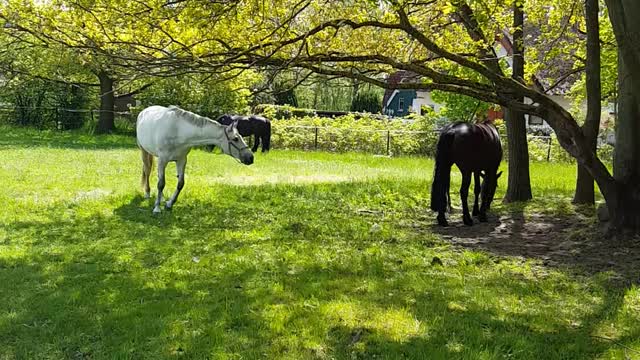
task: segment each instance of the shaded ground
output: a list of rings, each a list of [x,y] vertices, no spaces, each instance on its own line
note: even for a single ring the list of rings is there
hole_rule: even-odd
[[[471,250],[484,250],[499,256],[517,256],[541,260],[544,265],[566,268],[591,275],[596,273],[609,271],[615,273],[614,278],[626,285],[640,283],[640,239],[627,240],[622,242],[605,238],[601,231],[591,218],[582,216],[525,215],[521,212],[515,212],[493,216],[488,223],[476,223],[471,227],[465,226],[456,219],[461,214],[453,212],[451,226],[444,228],[435,225],[432,230],[441,235],[448,242]]]

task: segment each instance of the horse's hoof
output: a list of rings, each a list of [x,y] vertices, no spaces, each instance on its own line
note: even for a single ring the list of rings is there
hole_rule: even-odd
[[[488,222],[488,218],[486,214],[479,214],[478,218],[480,222]]]
[[[438,221],[439,226],[446,227],[450,226],[449,225],[447,221],[445,220],[443,221]]]
[[[480,213],[479,210],[475,209],[472,212],[472,216],[474,217],[479,216]]]
[[[161,211],[160,207],[156,207],[153,209],[153,213],[156,214],[162,213],[161,212]]]
[[[172,210],[172,205],[174,204],[167,202],[165,205],[165,209],[168,210]]]
[[[472,226],[473,225],[473,221],[471,217],[464,217],[463,219],[463,223],[468,226]]]

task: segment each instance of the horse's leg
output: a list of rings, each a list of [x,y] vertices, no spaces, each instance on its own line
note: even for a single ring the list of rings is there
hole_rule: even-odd
[[[446,192],[447,200],[447,211],[450,213],[454,212],[453,211],[451,204],[450,188],[450,184],[447,184]]]
[[[151,173],[153,160],[153,156],[141,148],[141,155],[143,164],[141,181],[145,195],[143,196],[147,199],[150,198],[150,189],[149,180]]]
[[[437,217],[438,224],[445,227],[448,226],[448,222],[446,219],[445,212],[443,211],[439,211]]]
[[[256,153],[255,152],[257,151],[260,144],[260,137],[256,132],[254,135],[254,143],[252,148],[252,152]]]
[[[474,202],[472,214],[474,216],[478,216],[480,212],[479,211],[479,198],[481,191],[480,171],[477,171],[473,173],[474,177],[474,193],[475,197]]]
[[[460,193],[463,211],[463,220],[464,224],[469,226],[473,225],[473,221],[469,213],[468,205],[467,201],[468,197],[468,193],[471,181],[471,171],[466,171],[462,173],[462,182],[460,190]]]
[[[180,193],[184,186],[185,169],[187,160],[186,155],[184,158],[176,161],[176,164],[178,180],[177,187],[174,193],[169,200],[165,205],[166,209],[171,209],[177,200]]]
[[[163,198],[163,192],[165,185],[165,171],[168,161],[162,158],[158,158],[158,181],[157,186],[158,192],[156,201],[154,205],[153,213],[160,213],[161,211],[160,205]]]

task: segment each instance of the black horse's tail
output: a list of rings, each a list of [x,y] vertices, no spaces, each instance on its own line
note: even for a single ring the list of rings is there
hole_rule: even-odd
[[[262,151],[265,152],[270,150],[271,132],[271,124],[269,120],[265,120],[265,130],[261,137],[262,143]]]
[[[451,148],[453,143],[454,134],[449,132],[445,129],[440,136],[437,144],[435,166],[433,180],[431,188],[431,203],[430,207],[432,211],[444,212],[446,211],[448,202],[450,178],[450,173],[452,165],[450,157]]]

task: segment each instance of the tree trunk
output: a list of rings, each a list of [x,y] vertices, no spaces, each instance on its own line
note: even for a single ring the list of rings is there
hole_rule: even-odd
[[[587,113],[585,122],[582,128],[585,137],[590,149],[596,152],[597,148],[597,137],[599,130],[601,114],[601,74],[599,26],[599,0],[585,0],[585,12],[587,35],[586,75],[587,105]],[[594,180],[586,168],[578,164],[576,186],[573,202],[577,204],[595,204],[594,184]]]
[[[618,47],[620,57],[623,58],[625,63],[630,70],[628,74],[633,80],[633,92],[639,99],[635,100],[640,102],[640,24],[637,20],[640,15],[640,1],[634,0],[605,0]]]
[[[529,159],[525,117],[524,113],[511,109],[506,109],[505,118],[508,141],[508,166],[509,170],[508,175],[508,185],[504,201],[509,202],[526,201],[532,198],[529,169]],[[522,5],[518,1],[514,1],[514,26],[515,30],[513,36],[513,78],[520,82],[523,82],[524,74],[524,56],[523,33],[524,14],[522,10]],[[524,102],[524,97],[518,100]]]
[[[523,113],[508,108],[505,113],[505,118],[508,140],[508,184],[504,200],[506,202],[526,201],[532,199],[532,193],[530,183],[528,146],[526,132],[525,118]]]
[[[640,15],[640,3],[636,0],[606,0],[610,19],[618,47],[618,77],[619,85],[618,108],[616,123],[616,146],[614,158],[614,184],[608,194],[603,191],[609,212],[612,230],[640,234],[640,22],[636,21]]]
[[[114,95],[113,84],[114,82],[107,72],[102,71],[98,75],[100,82],[100,107],[99,120],[96,129],[96,134],[102,134],[109,133],[115,130],[114,115],[115,96]]]

